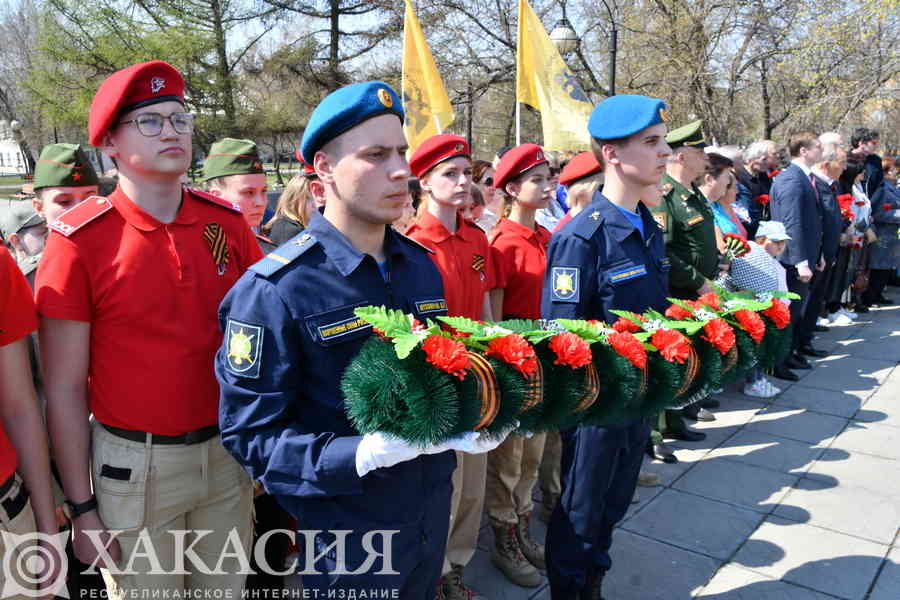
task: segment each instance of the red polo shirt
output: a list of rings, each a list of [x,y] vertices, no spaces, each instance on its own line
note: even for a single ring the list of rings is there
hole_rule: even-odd
[[[217,308],[225,294],[247,268],[262,257],[258,244],[240,213],[185,191],[176,220],[165,225],[147,213],[118,189],[108,198],[113,208],[87,222],[68,236],[52,230],[37,274],[36,291],[38,310],[45,317],[91,323],[88,395],[91,411],[102,424],[163,435],[178,435],[217,423],[219,389],[213,371],[213,358],[223,339],[217,321]],[[206,230],[216,225],[220,231],[215,257]],[[223,264],[223,247],[227,247],[228,261]]]
[[[25,278],[6,248],[0,245],[0,346],[7,346],[36,330],[38,325],[36,312],[31,290]],[[0,426],[0,483],[5,482],[17,468],[17,457],[15,449],[8,437],[3,426]]]
[[[485,233],[476,225],[458,215],[456,232],[452,233],[432,214],[425,212],[407,229],[407,235],[433,251],[431,257],[441,274],[449,316],[462,316],[477,320],[483,319],[484,293],[496,287],[492,253]]]
[[[534,231],[508,219],[504,218],[500,220],[490,236],[490,240],[497,272],[497,283],[495,287],[504,289],[503,316],[530,319],[540,319],[541,294],[546,264],[546,254],[551,235],[548,230],[536,223]]]

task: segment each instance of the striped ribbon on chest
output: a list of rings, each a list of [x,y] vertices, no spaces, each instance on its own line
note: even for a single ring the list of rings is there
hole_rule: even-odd
[[[226,234],[222,228],[218,223],[209,223],[204,227],[203,236],[209,247],[216,265],[217,265],[219,274],[223,274],[230,259]]]

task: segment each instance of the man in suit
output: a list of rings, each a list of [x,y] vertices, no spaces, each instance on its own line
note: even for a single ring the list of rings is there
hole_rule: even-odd
[[[803,132],[791,137],[788,147],[792,163],[773,180],[770,196],[771,218],[783,222],[791,239],[780,259],[786,269],[788,289],[799,295],[801,299],[791,302],[791,321],[794,327],[792,351],[786,361],[777,367],[775,373],[776,377],[791,380],[797,376],[789,368],[811,368],[803,354],[818,356],[825,355],[806,342],[811,339],[812,332],[806,330],[802,317],[808,303],[812,281],[816,273],[821,273],[825,266],[825,260],[822,254],[823,221],[820,195],[812,168],[822,158],[822,145],[815,133]]]
[[[837,258],[843,224],[840,210],[836,198],[838,191],[838,178],[846,167],[847,152],[843,147],[843,141],[840,135],[834,132],[828,132],[821,135],[819,139],[823,147],[822,158],[813,168],[822,214],[822,254],[825,260],[825,269],[814,277],[810,292],[810,298],[803,317],[803,330],[808,337],[801,339],[801,352],[805,347],[809,352],[813,331],[820,330],[817,323]],[[812,350],[814,356],[821,351]]]

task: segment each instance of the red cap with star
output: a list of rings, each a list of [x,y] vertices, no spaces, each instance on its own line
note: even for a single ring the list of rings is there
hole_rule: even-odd
[[[104,136],[119,116],[131,110],[161,102],[174,101],[184,104],[184,79],[174,67],[163,61],[156,60],[134,65],[113,73],[100,85],[91,104],[88,127],[89,141],[93,146],[100,146]]]
[[[495,170],[494,179],[494,188],[503,189],[508,182],[531,168],[548,162],[541,146],[534,144],[522,144],[511,149],[503,154]]]
[[[429,138],[419,146],[410,158],[409,163],[411,171],[416,177],[420,178],[440,163],[460,156],[470,158],[470,149],[466,140],[459,136],[451,134],[440,134]]]
[[[567,165],[563,168],[559,179],[559,183],[567,186],[581,179],[602,171],[602,167],[595,156],[592,152],[582,152],[571,159]]]

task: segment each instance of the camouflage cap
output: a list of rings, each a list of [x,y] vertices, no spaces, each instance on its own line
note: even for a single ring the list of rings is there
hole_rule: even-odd
[[[232,175],[264,173],[263,165],[256,145],[253,141],[244,139],[225,138],[214,143],[204,163],[202,179],[206,181],[220,177]]]
[[[35,168],[33,183],[34,190],[50,187],[74,187],[99,185],[98,176],[80,145],[64,143],[58,143],[44,146]]]
[[[10,199],[2,199],[0,202],[0,232],[5,240],[11,235],[27,228],[43,224],[45,223],[45,219],[36,212],[30,200]]]

